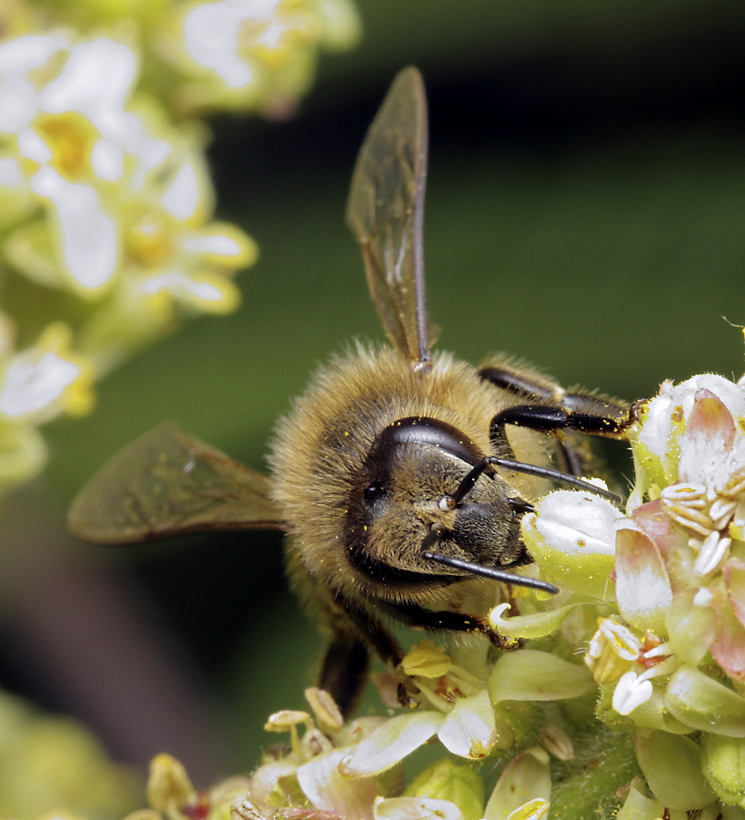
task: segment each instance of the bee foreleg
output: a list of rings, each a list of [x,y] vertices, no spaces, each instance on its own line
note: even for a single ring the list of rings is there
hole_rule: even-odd
[[[583,397],[573,394],[567,394],[567,398],[571,397],[573,409],[536,404],[519,405],[507,408],[495,415],[490,424],[490,435],[494,443],[504,441],[504,429],[507,423],[543,432],[554,432],[564,430],[573,430],[592,435],[609,436],[621,436],[626,428],[631,422],[628,411],[624,411],[624,417],[619,418],[617,414],[610,411],[615,405],[589,397]],[[609,407],[609,412],[605,415],[600,412],[601,407]],[[579,399],[587,398],[586,407]]]
[[[514,642],[509,639],[502,638],[485,619],[475,615],[453,612],[445,610],[439,611],[428,610],[415,604],[397,604],[385,603],[385,610],[398,620],[414,628],[427,630],[453,632],[480,633],[486,636],[496,647],[504,649],[514,646]]]
[[[568,392],[556,384],[537,375],[522,373],[504,366],[484,366],[479,371],[479,377],[520,398],[522,403],[507,408],[496,415],[492,420],[490,428],[490,438],[497,451],[511,459],[511,448],[505,433],[506,424],[510,424],[548,433],[579,432],[591,435],[622,437],[626,428],[635,419],[634,412],[623,403],[580,392]],[[557,442],[557,456],[561,469],[570,475],[581,476],[586,472],[586,460],[575,448],[575,443],[559,438]]]

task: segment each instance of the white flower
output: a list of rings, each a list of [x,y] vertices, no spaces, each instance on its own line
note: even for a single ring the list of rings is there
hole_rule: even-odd
[[[318,47],[345,49],[356,43],[360,33],[360,22],[354,5],[348,0],[219,0],[204,3],[196,0],[175,9],[168,24],[158,38],[158,46],[163,57],[188,78],[177,94],[177,104],[187,110],[222,107],[244,110],[255,109],[281,117],[291,112],[295,101],[307,88],[313,76]]]
[[[40,424],[65,411],[79,414],[88,411],[91,402],[90,385],[91,374],[89,366],[79,357],[69,352],[70,332],[65,325],[55,324],[48,327],[35,346],[11,357],[5,366],[0,368],[0,420],[4,415],[7,420],[29,422]]]
[[[59,32],[19,38],[0,46],[0,139],[8,145],[2,158],[8,180],[25,179],[28,188],[48,210],[60,242],[64,270],[68,276],[68,284],[81,293],[93,292],[110,282],[118,263],[118,232],[115,219],[106,207],[99,189],[101,181],[117,181],[122,175],[125,154],[142,161],[152,160],[153,154],[168,152],[167,145],[147,138],[137,117],[123,109],[139,70],[135,53],[123,44],[103,37],[75,44],[67,34]],[[62,68],[51,68],[58,61]]]

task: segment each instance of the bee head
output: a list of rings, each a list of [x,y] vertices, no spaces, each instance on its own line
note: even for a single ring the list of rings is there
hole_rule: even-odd
[[[489,567],[507,567],[531,561],[521,541],[519,514],[512,503],[509,485],[490,467],[469,487],[467,495],[455,505],[442,504],[444,499],[452,499],[464,480],[486,457],[474,443],[452,425],[435,418],[419,416],[399,419],[385,427],[372,447],[350,498],[344,538],[348,562],[369,583],[389,588],[447,585],[472,574],[452,567],[443,567],[423,555],[436,531],[439,552],[461,560]]]

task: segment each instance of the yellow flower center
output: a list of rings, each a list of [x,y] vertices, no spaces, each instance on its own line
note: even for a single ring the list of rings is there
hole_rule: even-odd
[[[148,212],[143,212],[136,215],[128,222],[125,233],[125,245],[128,256],[142,267],[153,268],[161,266],[172,256],[174,249],[173,239],[166,220],[161,216]]]
[[[36,130],[51,150],[52,154],[50,165],[64,178],[70,181],[78,180],[87,175],[91,168],[91,156],[93,148],[99,137],[98,131],[86,117],[76,112],[68,112],[60,114],[43,114],[36,118]]]
[[[283,66],[289,61],[294,47],[302,42],[312,40],[317,34],[313,20],[308,13],[304,3],[296,0],[287,0],[279,3],[271,19],[245,19],[241,22],[239,30],[239,53],[249,54],[256,60],[271,68],[277,69]]]

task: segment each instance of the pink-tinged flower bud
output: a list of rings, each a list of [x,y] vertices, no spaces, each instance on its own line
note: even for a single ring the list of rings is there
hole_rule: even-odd
[[[660,632],[664,630],[665,611],[672,601],[672,589],[666,566],[655,543],[643,530],[631,526],[618,529],[616,540],[616,593],[620,610],[624,618],[631,624],[642,631],[648,629]]]

